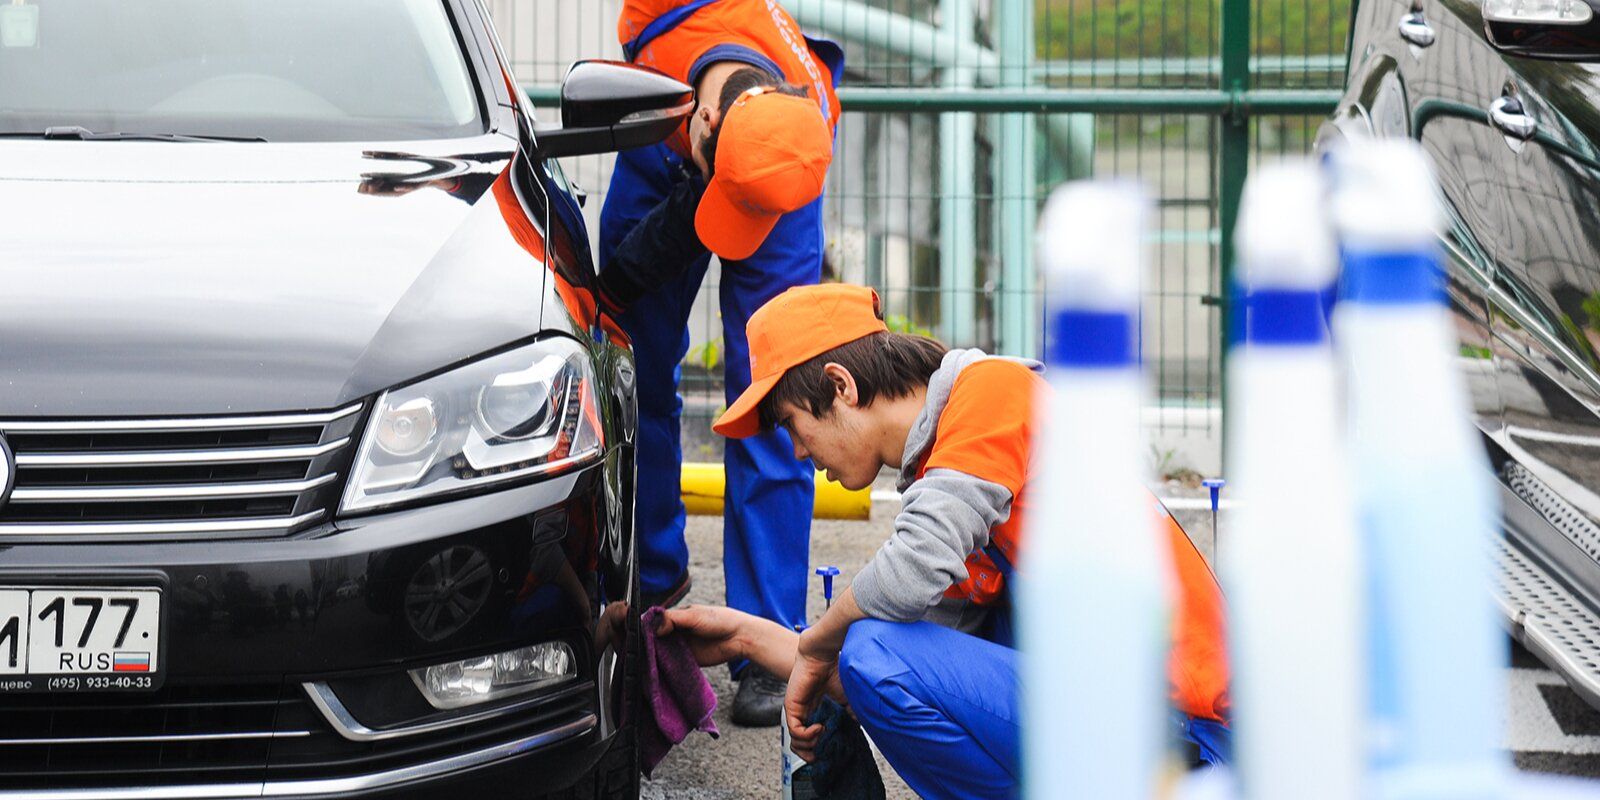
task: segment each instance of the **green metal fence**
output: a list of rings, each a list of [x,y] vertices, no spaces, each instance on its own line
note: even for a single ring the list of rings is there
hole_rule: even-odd
[[[828,258],[835,278],[878,286],[895,326],[998,352],[1036,355],[1040,344],[1042,283],[1032,265],[1035,213],[1054,185],[1067,178],[1115,175],[1143,180],[1158,199],[1153,271],[1146,293],[1142,347],[1155,379],[1158,404],[1147,417],[1156,439],[1190,465],[1210,472],[1220,457],[1221,349],[1231,231],[1244,178],[1254,161],[1306,152],[1343,83],[1350,0],[781,0],[806,30],[842,43],[849,59],[840,95],[845,110],[827,193]],[[518,78],[538,101],[550,103],[564,68],[575,58],[619,56],[614,27],[621,0],[489,0],[503,40],[510,49]],[[723,403],[714,268],[691,328],[694,345],[685,364],[685,444],[691,458],[712,456],[717,445],[703,430]],[[588,158],[565,167],[593,195],[588,210],[594,222],[609,173],[609,158]]]

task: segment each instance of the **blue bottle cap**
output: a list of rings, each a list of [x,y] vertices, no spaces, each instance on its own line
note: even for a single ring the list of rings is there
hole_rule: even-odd
[[[1236,294],[1236,321],[1243,322],[1243,339],[1254,344],[1277,345],[1316,345],[1328,340],[1326,300],[1328,293],[1325,289],[1256,289]],[[1234,335],[1238,341],[1239,331],[1235,330]]]
[[[1047,364],[1069,368],[1108,368],[1129,367],[1138,364],[1137,317],[1132,312],[1090,310],[1067,308],[1054,312],[1049,324],[1050,339],[1046,354]]]
[[[1340,286],[1341,299],[1368,305],[1442,305],[1446,300],[1446,277],[1436,248],[1420,247],[1413,250],[1388,252],[1345,248],[1344,253],[1345,264]]]

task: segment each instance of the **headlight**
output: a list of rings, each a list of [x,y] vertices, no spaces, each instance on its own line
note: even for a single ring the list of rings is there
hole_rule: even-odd
[[[597,457],[603,447],[593,371],[583,346],[570,339],[553,338],[475,362],[447,373],[383,393],[378,400],[357,455],[340,510],[359,511],[526,476],[559,471]]]
[[[576,679],[576,659],[570,646],[564,642],[555,641],[490,655],[410,670],[411,679],[433,707],[444,710],[465,707],[516,694],[522,694]]]

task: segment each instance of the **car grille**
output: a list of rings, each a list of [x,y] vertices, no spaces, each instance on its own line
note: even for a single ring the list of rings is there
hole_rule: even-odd
[[[363,408],[358,403],[336,411],[253,416],[170,419],[89,420],[0,420],[0,432],[16,457],[16,486],[0,512],[0,541],[64,539],[94,541],[272,536],[290,534],[322,519],[335,504]]]
[[[169,685],[149,694],[26,694],[0,697],[0,799],[10,791],[235,785],[247,790],[250,784],[350,778],[423,765],[592,718],[593,689],[565,694],[527,712],[431,733],[379,741],[357,742],[340,737],[315,709],[299,684],[293,682],[217,685]]]

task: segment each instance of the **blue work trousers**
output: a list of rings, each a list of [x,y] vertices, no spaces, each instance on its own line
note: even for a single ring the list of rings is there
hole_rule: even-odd
[[[841,681],[853,712],[888,761],[919,797],[970,800],[974,798],[1011,798],[1021,796],[1021,733],[1017,650],[928,622],[896,623],[867,619],[851,625],[838,663]],[[1222,724],[1174,713],[1174,735],[1197,744],[1201,759],[1221,764],[1227,751],[1228,731]]]
[[[632,340],[636,360],[638,405],[636,528],[641,562],[641,584],[645,591],[666,591],[688,566],[688,552],[684,536],[685,510],[681,500],[680,367],[690,342],[687,320],[710,260],[707,254],[688,267],[676,281],[642,297],[618,321]],[[812,465],[795,459],[792,445],[786,433],[776,431],[745,439],[725,441],[726,488],[723,551],[727,605],[790,627],[804,622],[814,484]],[[722,263],[720,298],[726,402],[730,405],[750,383],[746,322],[757,308],[787,288],[819,282],[823,247],[822,198],[782,218],[759,250],[748,259]],[[640,219],[665,196],[682,174],[683,158],[662,144],[619,153],[601,217],[601,264]]]

